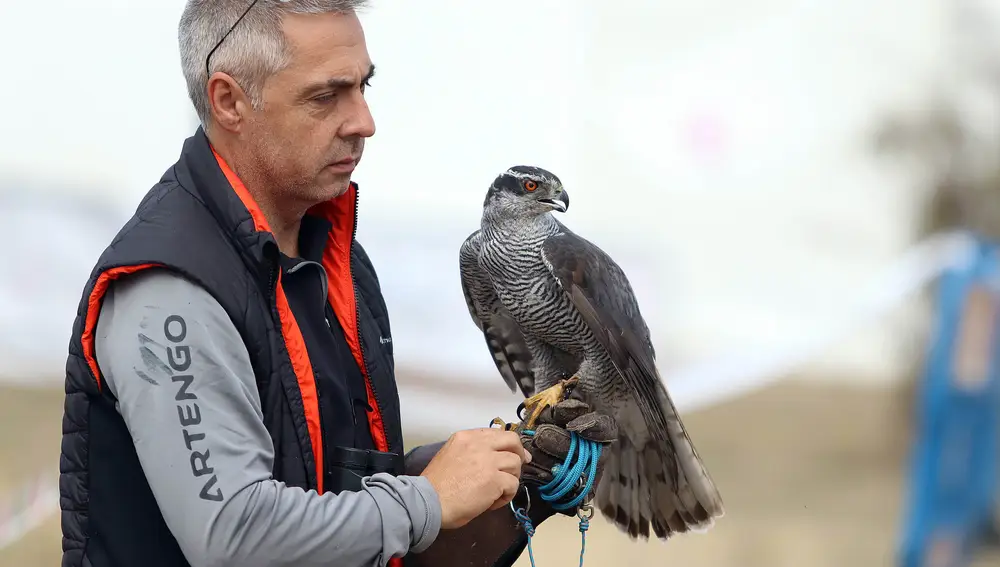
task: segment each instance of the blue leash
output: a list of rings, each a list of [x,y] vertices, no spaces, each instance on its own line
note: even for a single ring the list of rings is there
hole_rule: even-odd
[[[563,464],[553,467],[553,478],[539,489],[540,497],[558,511],[564,511],[577,507],[592,490],[596,476],[597,464],[603,448],[601,444],[582,438],[575,432],[570,432],[571,441],[569,450]],[[525,508],[514,508],[512,502],[511,507],[516,519],[522,524],[528,538],[527,545],[531,566],[536,567],[532,547],[532,540],[535,530]],[[577,513],[581,538],[580,567],[583,567],[586,544],[586,533],[589,528],[589,522],[593,515],[593,508],[585,504]],[[583,486],[568,502],[563,500],[573,488],[582,484]],[[533,436],[535,432],[531,430],[524,430],[524,435]]]

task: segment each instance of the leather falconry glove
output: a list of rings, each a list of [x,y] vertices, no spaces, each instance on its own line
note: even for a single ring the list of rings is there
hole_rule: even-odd
[[[557,512],[538,496],[538,488],[552,480],[554,466],[564,463],[571,446],[571,432],[578,434],[582,439],[598,443],[603,447],[597,466],[597,473],[591,493],[584,498],[585,503],[592,498],[607,459],[607,447],[617,439],[618,431],[613,418],[593,411],[585,402],[575,398],[569,398],[543,410],[537,419],[534,436],[521,434],[522,443],[532,456],[532,461],[522,467],[522,482],[530,491],[531,507],[542,506],[549,508],[548,515]],[[577,514],[575,509],[559,512],[571,516]],[[515,506],[524,503],[516,500]]]
[[[564,462],[570,446],[570,431],[574,431],[584,439],[601,443],[605,448],[617,438],[617,426],[612,418],[592,411],[586,403],[573,397],[543,410],[535,423],[535,436],[521,434],[522,445],[532,454],[532,461],[522,467],[522,482],[528,491],[531,504],[527,513],[535,527],[558,512],[541,498],[537,489],[552,479],[552,467]],[[527,536],[508,505],[496,510],[486,512],[459,529],[442,531],[435,542],[421,554],[409,554],[404,560],[405,567],[511,567],[523,552],[527,544]],[[407,474],[418,474],[443,444],[439,443],[414,449],[406,458]],[[597,468],[597,480],[602,473],[608,452],[603,449]],[[514,507],[525,505],[524,488],[515,496]],[[573,516],[577,511],[572,509],[561,513]]]

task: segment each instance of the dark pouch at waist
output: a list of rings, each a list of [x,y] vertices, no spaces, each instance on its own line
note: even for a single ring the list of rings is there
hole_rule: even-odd
[[[359,491],[361,487],[361,479],[378,473],[388,473],[395,476],[403,474],[403,457],[399,454],[369,450],[363,450],[345,447],[334,447],[327,459],[327,482],[328,490],[337,493],[344,491]]]

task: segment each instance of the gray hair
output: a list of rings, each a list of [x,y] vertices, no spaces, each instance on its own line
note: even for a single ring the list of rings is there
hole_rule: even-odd
[[[210,115],[207,84],[210,73],[221,71],[233,77],[248,95],[254,108],[260,108],[262,104],[262,91],[265,80],[288,64],[287,46],[281,27],[281,18],[285,14],[347,13],[361,9],[368,3],[364,0],[259,0],[213,53],[207,70],[206,58],[219,41],[247,9],[254,0],[188,0],[179,23],[178,35],[182,68],[190,98],[203,125],[207,126]]]

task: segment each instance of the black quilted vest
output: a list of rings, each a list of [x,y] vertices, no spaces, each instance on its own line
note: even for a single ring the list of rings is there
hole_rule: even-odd
[[[306,352],[300,337],[296,340],[279,277],[278,248],[256,206],[234,174],[214,152],[202,128],[185,142],[180,158],[144,198],[135,213],[100,257],[84,290],[73,329],[66,372],[60,475],[64,567],[144,567],[188,565],[164,522],[140,466],[129,433],[101,379],[94,352],[94,333],[104,291],[116,277],[155,265],[173,269],[201,285],[219,301],[237,327],[250,354],[263,407],[264,421],[276,449],[273,477],[291,486],[321,490],[323,459],[316,390],[308,357],[294,356]],[[316,207],[308,213],[324,217],[333,224],[324,258],[330,278],[330,300],[354,354],[365,373],[369,403],[368,421],[376,449],[403,454],[399,407],[391,349],[372,347],[392,334],[375,270],[356,239],[357,185],[345,195]]]

